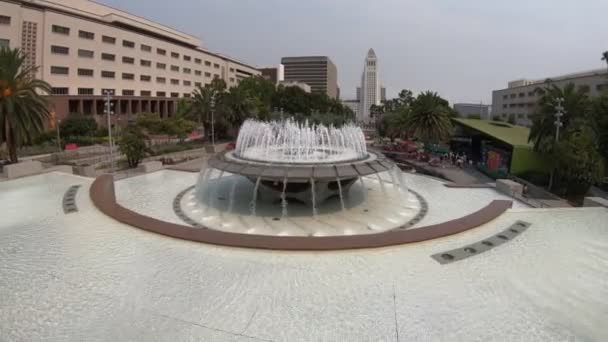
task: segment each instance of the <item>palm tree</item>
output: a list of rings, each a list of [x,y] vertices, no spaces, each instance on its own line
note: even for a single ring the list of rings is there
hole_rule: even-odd
[[[580,121],[584,120],[587,113],[589,104],[586,89],[577,87],[572,83],[567,84],[565,87],[561,88],[552,83],[543,89],[537,87],[536,92],[542,95],[539,101],[539,111],[534,115],[533,124],[530,130],[528,141],[533,142],[535,150],[548,152],[552,150],[553,142],[555,134],[555,107],[558,98],[564,98],[563,106],[566,113],[561,119],[564,133],[572,122]]]
[[[412,111],[407,120],[407,128],[414,136],[426,142],[444,140],[450,136],[452,127],[449,115],[449,103],[444,99],[439,96],[436,92],[426,91],[417,96],[412,105]]]
[[[608,51],[604,51],[602,54],[602,56],[601,60],[605,61],[607,64],[608,67]]]
[[[0,140],[6,142],[10,161],[14,163],[18,162],[17,147],[26,142],[30,141],[37,134],[43,131],[45,126],[49,119],[50,115],[45,98],[41,95],[50,93],[51,89],[49,84],[34,77],[38,67],[25,65],[26,55],[19,49],[1,48],[0,53]]]

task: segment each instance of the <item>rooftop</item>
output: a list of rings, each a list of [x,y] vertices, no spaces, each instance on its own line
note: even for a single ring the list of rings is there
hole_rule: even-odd
[[[454,121],[462,125],[480,132],[515,147],[524,147],[528,148],[533,146],[528,141],[528,137],[530,132],[530,128],[510,124],[506,122],[463,118],[453,118]]]

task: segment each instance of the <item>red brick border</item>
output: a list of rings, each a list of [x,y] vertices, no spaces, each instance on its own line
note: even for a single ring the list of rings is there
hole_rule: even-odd
[[[148,231],[176,238],[219,245],[238,247],[285,250],[332,250],[364,248],[389,246],[428,240],[459,233],[491,221],[503,213],[512,206],[512,201],[502,200],[495,200],[485,207],[474,213],[457,219],[437,224],[409,230],[395,230],[374,234],[342,236],[310,237],[275,236],[245,234],[225,232],[206,228],[196,228],[163,221],[137,213],[122,206],[116,202],[113,179],[111,175],[104,175],[95,179],[90,189],[90,197],[97,208],[105,214],[123,223]]]

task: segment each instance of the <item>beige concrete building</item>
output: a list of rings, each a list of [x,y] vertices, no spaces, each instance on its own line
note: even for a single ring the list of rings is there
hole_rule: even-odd
[[[326,56],[303,56],[301,57],[283,57],[281,63],[284,67],[284,80],[301,82],[310,85],[312,93],[323,93],[332,98],[338,98],[337,69],[334,63]]]
[[[532,118],[537,109],[537,103],[541,96],[534,90],[544,87],[547,80],[560,87],[563,87],[569,83],[574,83],[577,87],[581,87],[587,89],[589,96],[598,96],[602,90],[608,89],[608,73],[605,68],[589,71],[569,74],[535,80],[523,79],[511,81],[506,89],[494,90],[492,94],[492,117],[498,116],[503,120],[507,120],[510,115],[514,114],[517,124],[527,126],[531,126],[532,122]]]
[[[95,115],[100,123],[105,122],[102,117],[104,106],[102,94],[106,90],[112,90],[115,114],[113,120],[127,122],[129,115],[144,112],[155,112],[164,117],[169,116],[174,112],[178,98],[189,97],[196,86],[207,84],[214,78],[222,78],[229,87],[237,85],[240,79],[261,73],[253,66],[204,49],[201,40],[193,36],[143,18],[87,0],[0,0],[0,44],[13,48],[20,47],[28,54],[27,64],[40,66],[37,76],[51,84],[53,91],[51,102],[57,118],[61,118],[72,112]]]

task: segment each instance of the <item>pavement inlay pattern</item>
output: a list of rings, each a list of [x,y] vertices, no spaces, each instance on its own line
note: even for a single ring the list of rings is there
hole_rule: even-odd
[[[517,221],[508,228],[490,237],[469,245],[463,247],[442,252],[434,254],[431,257],[442,265],[462,260],[467,258],[487,251],[511,240],[516,237],[529,228],[531,223],[523,221]]]
[[[78,211],[78,210],[75,199],[78,189],[82,186],[80,185],[73,185],[66,191],[63,197],[62,204],[64,213],[67,214],[74,213]]]

